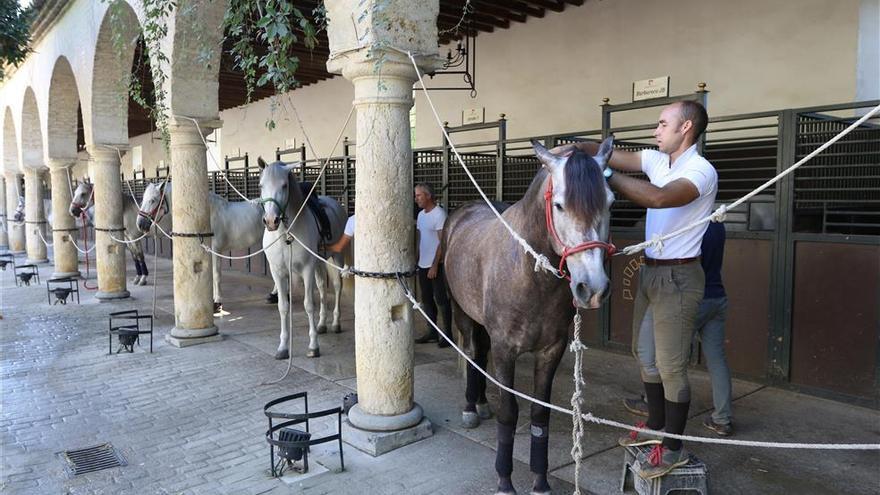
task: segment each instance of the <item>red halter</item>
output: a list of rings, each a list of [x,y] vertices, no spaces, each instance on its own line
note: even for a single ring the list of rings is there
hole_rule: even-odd
[[[566,262],[566,258],[573,254],[590,249],[599,248],[604,250],[608,256],[615,254],[617,249],[612,243],[608,243],[601,241],[588,241],[580,244],[574,247],[568,247],[559,237],[555,229],[552,214],[552,204],[553,188],[552,175],[548,179],[548,184],[544,194],[545,198],[545,213],[547,229],[558,244],[563,247],[563,251],[559,265],[558,271],[564,275],[567,280],[571,280],[564,267]]]

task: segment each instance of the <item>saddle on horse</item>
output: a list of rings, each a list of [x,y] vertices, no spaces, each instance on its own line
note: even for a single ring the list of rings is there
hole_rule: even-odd
[[[330,221],[317,195],[314,194],[308,199],[307,204],[308,208],[312,211],[318,225],[320,236],[326,242],[332,241],[332,231]],[[300,188],[304,197],[307,196],[312,187],[312,184],[308,182],[300,182]]]

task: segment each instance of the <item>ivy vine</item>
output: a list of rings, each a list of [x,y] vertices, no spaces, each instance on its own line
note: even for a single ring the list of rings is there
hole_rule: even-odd
[[[33,7],[21,8],[17,0],[0,0],[0,82],[5,79],[7,67],[16,67],[23,62],[31,51],[30,46],[30,27],[34,17],[35,11]]]

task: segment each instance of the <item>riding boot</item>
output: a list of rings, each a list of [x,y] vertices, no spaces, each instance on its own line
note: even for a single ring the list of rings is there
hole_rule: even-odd
[[[664,388],[662,383],[650,383],[644,382],[645,395],[648,406],[648,419],[646,424],[649,429],[656,430],[662,430],[666,425],[666,402],[664,396]]]
[[[667,420],[666,428],[666,432],[676,434],[682,434],[685,429],[690,402],[675,402],[666,400],[665,403],[665,411]],[[677,451],[682,448],[682,444],[681,440],[665,437],[662,442],[662,445],[671,450]]]

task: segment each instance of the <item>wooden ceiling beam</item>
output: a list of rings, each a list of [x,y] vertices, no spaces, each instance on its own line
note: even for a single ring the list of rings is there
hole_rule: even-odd
[[[549,10],[557,12],[562,12],[565,8],[565,1],[561,0],[518,0],[524,3],[540,8]]]

